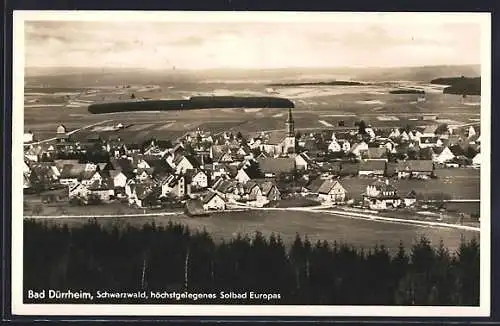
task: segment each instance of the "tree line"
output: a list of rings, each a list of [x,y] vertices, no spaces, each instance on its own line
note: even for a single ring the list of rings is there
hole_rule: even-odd
[[[91,291],[106,289],[115,291],[134,290],[172,290],[198,292],[243,291],[256,291],[281,294],[280,304],[367,305],[479,305],[479,240],[462,241],[456,252],[450,252],[442,242],[435,247],[424,237],[407,249],[401,244],[394,254],[382,245],[363,250],[344,244],[321,241],[314,243],[298,235],[290,246],[285,245],[279,235],[264,236],[258,232],[253,237],[239,235],[228,241],[214,241],[206,231],[191,232],[188,227],[170,222],[167,226],[158,226],[153,223],[138,227],[116,223],[105,228],[94,219],[80,227],[70,228],[66,225],[52,225],[29,220],[24,221],[24,289],[83,289]]]

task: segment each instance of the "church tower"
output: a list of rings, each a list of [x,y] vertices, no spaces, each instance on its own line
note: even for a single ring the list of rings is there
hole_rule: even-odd
[[[286,121],[286,136],[284,142],[284,148],[283,152],[286,154],[295,154],[295,150],[296,142],[295,138],[294,121],[292,115],[292,110],[293,109],[289,108],[288,117]]]

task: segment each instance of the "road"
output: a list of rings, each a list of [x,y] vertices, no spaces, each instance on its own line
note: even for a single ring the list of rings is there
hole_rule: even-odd
[[[262,208],[246,206],[242,204],[237,204],[234,206],[239,208],[246,207],[247,209],[260,210],[265,210],[288,211],[292,210],[299,211],[303,211],[315,213],[320,213],[332,215],[357,219],[371,220],[376,221],[393,223],[406,224],[435,227],[444,227],[479,232],[481,228],[470,226],[462,225],[428,221],[409,219],[405,219],[383,216],[376,214],[370,214],[354,212],[336,209],[330,209],[315,207],[301,207],[279,208]]]
[[[96,126],[113,121],[114,120],[105,120],[97,123],[91,124],[71,131],[67,133],[68,136],[83,130]],[[49,142],[54,141],[58,139],[58,137],[51,137],[53,138],[46,139],[39,141],[26,144],[23,145],[25,146],[38,145],[40,144]]]

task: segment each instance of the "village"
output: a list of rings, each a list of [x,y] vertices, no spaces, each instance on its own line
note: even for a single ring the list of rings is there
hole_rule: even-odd
[[[88,206],[120,203],[125,207],[161,210],[184,210],[189,216],[206,215],[213,211],[222,211],[247,207],[290,207],[318,205],[322,207],[356,207],[379,211],[406,209],[423,205],[423,197],[414,189],[403,192],[395,187],[395,180],[413,180],[420,182],[437,178],[436,169],[480,168],[480,136],[472,125],[454,128],[443,124],[412,128],[377,129],[361,120],[352,128],[339,131],[327,130],[309,133],[297,131],[290,108],[282,137],[261,132],[250,135],[227,132],[216,134],[201,130],[191,131],[175,141],[160,139],[150,139],[140,144],[127,143],[112,134],[106,138],[96,133],[84,140],[78,139],[62,124],[57,127],[53,142],[36,142],[32,132],[25,133],[24,193],[39,198],[40,204],[32,208],[29,214],[36,215],[47,205],[55,203],[81,207],[83,213]],[[370,180],[360,193],[350,193],[343,184],[346,179]],[[439,198],[426,198],[426,205],[433,199],[454,199],[444,194]],[[124,127],[118,123],[116,129]]]

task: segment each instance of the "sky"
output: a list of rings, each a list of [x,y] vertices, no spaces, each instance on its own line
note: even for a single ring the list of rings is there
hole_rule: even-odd
[[[296,67],[379,67],[476,64],[480,64],[480,25],[474,22],[406,21],[339,22],[333,21],[237,22],[206,22],[92,21],[25,21],[25,65],[29,67],[57,66],[64,67],[113,67],[159,69],[206,69],[223,68],[266,69]]]

